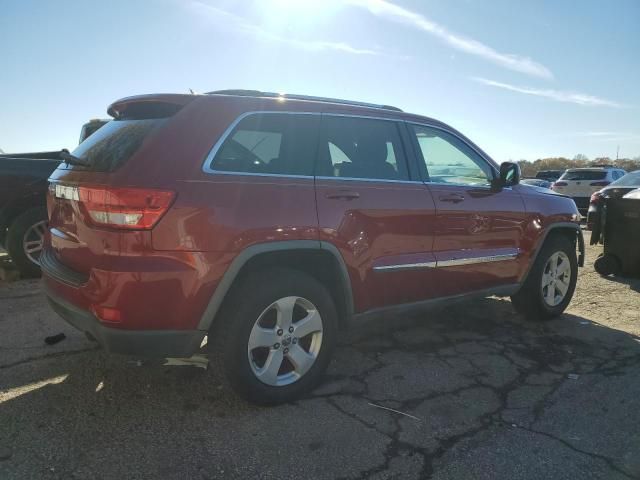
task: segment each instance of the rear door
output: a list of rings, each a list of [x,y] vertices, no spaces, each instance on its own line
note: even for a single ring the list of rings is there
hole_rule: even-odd
[[[441,295],[446,296],[481,290],[516,283],[523,260],[519,253],[526,220],[524,203],[520,195],[509,187],[497,191],[491,187],[491,181],[496,175],[496,169],[471,146],[454,133],[439,128],[422,125],[408,125],[418,154],[418,166],[421,170],[436,207],[436,227],[433,250],[437,263],[437,283]]]
[[[316,192],[320,238],[337,246],[348,267],[357,312],[385,306],[422,300],[437,295],[434,282],[434,257],[432,251],[435,209],[430,194],[416,178],[412,178],[408,170],[407,157],[402,140],[404,124],[391,120],[323,114],[316,170]]]

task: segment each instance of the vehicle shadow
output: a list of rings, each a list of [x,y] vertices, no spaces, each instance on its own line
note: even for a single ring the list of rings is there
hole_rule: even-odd
[[[299,470],[311,478],[334,478],[348,462],[359,472],[412,450],[422,455],[422,474],[426,474],[460,442],[489,430],[510,426],[560,437],[569,422],[574,433],[597,428],[620,430],[612,451],[609,437],[596,435],[582,448],[607,458],[621,471],[630,472],[628,452],[637,447],[631,434],[627,441],[619,405],[624,399],[626,411],[637,411],[640,395],[637,388],[618,391],[618,377],[625,378],[640,362],[640,338],[569,313],[554,322],[530,323],[516,315],[509,301],[491,298],[460,304],[403,319],[390,317],[347,334],[337,349],[323,385],[303,400],[273,408],[254,407],[237,398],[215,368],[207,371],[192,367],[166,367],[157,362],[109,356],[100,351],[86,351],[26,362],[0,371],[0,478],[59,476],[63,478],[210,478],[263,476],[286,477]],[[525,442],[513,450],[524,455],[531,445]],[[606,393],[594,399],[606,380]],[[288,451],[283,455],[282,439],[287,439]]]
[[[610,280],[620,284],[629,285],[630,289],[636,292],[640,292],[640,273],[635,275],[616,276],[612,276],[602,277],[606,280]]]

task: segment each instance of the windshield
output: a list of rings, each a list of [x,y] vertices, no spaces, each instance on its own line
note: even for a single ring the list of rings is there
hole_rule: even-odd
[[[602,180],[606,178],[607,172],[602,170],[576,170],[572,171],[568,171],[559,179],[562,180],[578,181],[581,180]]]
[[[640,186],[640,171],[635,171],[627,174],[611,184],[617,186]]]

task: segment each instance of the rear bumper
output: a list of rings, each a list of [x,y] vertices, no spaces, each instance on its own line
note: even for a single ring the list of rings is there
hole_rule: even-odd
[[[206,333],[199,330],[150,330],[146,331],[111,328],[104,325],[90,312],[82,309],[62,299],[51,292],[45,287],[47,298],[53,310],[72,326],[94,337],[105,350],[111,353],[135,355],[147,357],[188,357],[197,352]]]

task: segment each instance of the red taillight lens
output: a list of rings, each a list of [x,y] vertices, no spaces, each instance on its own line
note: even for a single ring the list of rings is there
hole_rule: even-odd
[[[567,182],[561,181],[557,181],[552,184],[553,187],[562,186],[567,186],[568,184]]]
[[[606,186],[610,184],[610,182],[608,181],[596,181],[598,182],[594,182],[590,183],[590,186]]]
[[[123,229],[151,229],[169,208],[175,196],[175,192],[151,189],[129,188],[95,187],[79,186],[78,191],[78,199],[79,203],[88,215],[90,222],[95,225]]]

